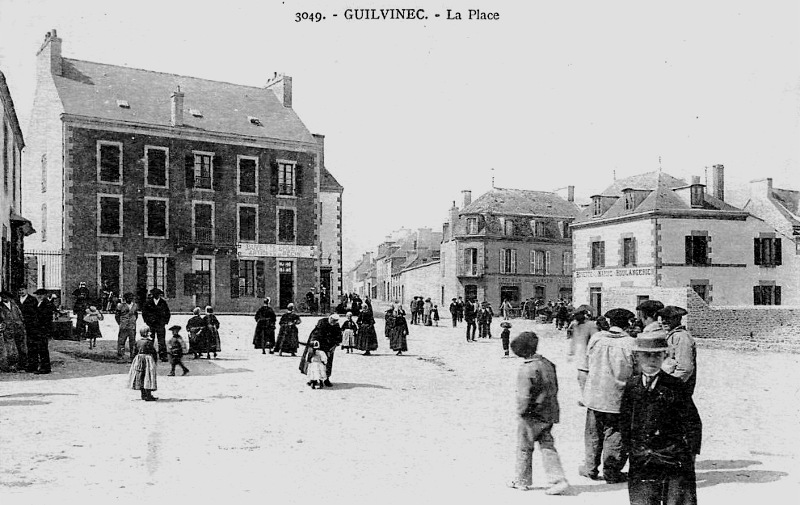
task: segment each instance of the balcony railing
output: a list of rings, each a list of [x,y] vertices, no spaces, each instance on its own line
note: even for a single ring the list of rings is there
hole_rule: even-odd
[[[483,275],[483,269],[481,265],[475,264],[460,264],[458,268],[458,273],[456,274],[460,277],[479,277]]]
[[[176,247],[191,247],[214,248],[231,248],[236,246],[237,240],[235,230],[225,229],[217,229],[201,227],[195,227],[194,230],[190,229],[180,229],[175,232],[175,243]]]

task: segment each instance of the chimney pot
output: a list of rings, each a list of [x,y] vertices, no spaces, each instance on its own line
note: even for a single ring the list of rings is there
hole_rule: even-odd
[[[696,185],[700,184],[700,176],[692,176],[692,185]]]

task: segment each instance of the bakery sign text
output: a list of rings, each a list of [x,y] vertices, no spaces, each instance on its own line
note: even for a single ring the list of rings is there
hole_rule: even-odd
[[[653,267],[644,267],[642,268],[629,268],[607,269],[599,269],[576,271],[574,276],[577,278],[591,278],[614,277],[643,276],[651,276],[655,273]]]

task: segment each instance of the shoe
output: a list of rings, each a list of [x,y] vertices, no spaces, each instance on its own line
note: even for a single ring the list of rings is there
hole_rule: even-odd
[[[168,373],[167,376],[175,376],[175,374],[173,373]]]
[[[184,370],[182,374],[183,376],[187,375],[190,371],[191,370],[187,369],[185,370]]]
[[[274,354],[274,351],[270,350],[269,353],[270,354]]]
[[[527,491],[535,488],[531,485],[522,485],[518,483],[515,481],[511,481],[507,483],[508,488],[517,489],[523,491]]]
[[[150,396],[143,399],[146,401],[157,401],[158,399],[159,398],[152,396]]]
[[[609,484],[615,484],[627,482],[628,478],[627,474],[623,472],[618,472],[620,473],[615,473],[607,476],[604,472],[604,480]]]
[[[330,380],[326,379],[323,384],[328,387],[332,387],[332,384]]]
[[[545,495],[560,495],[564,494],[569,491],[570,487],[568,482],[566,479],[562,479],[562,480],[551,486],[545,490]]]
[[[591,471],[592,472],[586,470],[584,466],[580,466],[578,472],[580,476],[593,480],[601,480],[601,478],[598,473],[597,470]]]

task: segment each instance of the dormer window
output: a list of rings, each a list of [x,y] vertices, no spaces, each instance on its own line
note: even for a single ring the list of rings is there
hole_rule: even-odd
[[[202,118],[203,116],[202,112],[200,110],[196,109],[189,109],[190,114],[193,116],[198,118]]]
[[[592,216],[599,216],[603,213],[602,204],[602,199],[600,195],[592,197]]]
[[[477,217],[471,217],[466,219],[466,226],[467,234],[473,235],[478,233],[478,221]]]
[[[117,106],[121,108],[128,109],[130,108],[130,106],[127,100],[123,100],[120,99],[116,100],[116,102]]]
[[[695,184],[690,187],[690,198],[692,207],[703,207],[704,201],[704,186],[700,184]]]
[[[514,225],[513,220],[503,217],[500,218],[500,223],[503,235],[508,236],[512,236],[514,233]]]
[[[635,198],[634,191],[630,189],[624,191],[624,206],[625,210],[633,210],[635,207]]]

